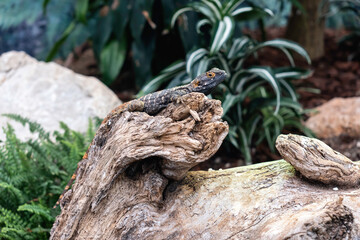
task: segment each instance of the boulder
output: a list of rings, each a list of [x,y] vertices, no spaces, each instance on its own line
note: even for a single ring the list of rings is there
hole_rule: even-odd
[[[354,97],[352,98],[335,98],[324,104],[316,108],[316,112],[306,121],[305,125],[313,131],[318,137],[323,139],[335,137],[343,135],[355,138],[360,138],[360,97]]]
[[[46,130],[51,131],[58,130],[60,121],[66,123],[71,129],[83,132],[87,131],[89,118],[98,117],[103,118],[110,111],[121,103],[115,94],[100,81],[93,77],[83,76],[74,72],[55,63],[51,63],[40,62],[23,52],[17,52],[13,51],[0,55],[0,127],[6,126],[7,122],[11,123],[20,139],[26,139],[31,136],[30,132],[19,124],[1,115],[8,113],[18,114],[28,118],[41,124]],[[0,131],[0,139],[4,139],[3,131]]]

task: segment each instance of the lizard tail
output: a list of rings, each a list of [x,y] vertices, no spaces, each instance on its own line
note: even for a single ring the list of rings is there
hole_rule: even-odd
[[[55,209],[60,203],[60,201],[63,197],[66,192],[67,192],[74,181],[75,180],[77,171],[72,175],[72,176],[68,183],[67,184],[63,192],[60,196],[58,200],[54,206],[53,208]]]

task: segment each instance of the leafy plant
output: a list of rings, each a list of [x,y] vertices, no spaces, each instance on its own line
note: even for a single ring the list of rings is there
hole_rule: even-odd
[[[28,126],[30,131],[38,135],[38,139],[31,139],[27,141],[22,141],[17,138],[11,125],[3,129],[6,136],[6,140],[0,143],[0,239],[48,239],[50,230],[56,215],[59,213],[59,209],[52,208],[60,195],[73,172],[75,171],[77,164],[87,149],[88,146],[95,133],[95,128],[92,120],[89,121],[89,127],[86,136],[71,130],[63,123],[59,124],[64,132],[55,131],[52,135],[46,131],[38,124],[20,116],[11,114],[7,114],[6,116]]]
[[[224,69],[228,73],[229,77],[212,95],[223,101],[224,117],[230,124],[230,129],[228,140],[243,153],[247,164],[251,163],[250,148],[256,135],[257,143],[266,140],[269,146],[273,150],[275,140],[285,126],[305,130],[300,121],[303,110],[297,100],[297,95],[291,81],[297,79],[306,77],[310,74],[309,70],[296,68],[291,51],[298,53],[310,63],[310,59],[306,51],[297,44],[287,40],[278,39],[262,42],[258,42],[248,36],[244,36],[237,28],[237,22],[245,20],[262,18],[273,15],[269,9],[262,9],[250,3],[245,6],[240,5],[245,1],[231,0],[223,2],[216,0],[203,0],[199,2],[193,2],[178,10],[171,19],[174,26],[177,18],[186,12],[191,11],[199,12],[201,18],[196,25],[197,32],[202,37],[200,46],[187,53],[186,60],[176,62],[163,70],[160,74],[145,85],[138,95],[139,96],[152,92],[167,82],[169,87],[188,83],[196,76],[214,66]],[[291,66],[278,68],[273,68],[266,66],[254,66],[245,68],[244,64],[247,58],[254,56],[264,47],[270,47],[277,48],[287,56]]]
[[[152,64],[156,64],[155,57],[156,45],[159,44],[158,40],[164,33],[165,27],[168,23],[171,16],[168,12],[189,1],[187,0],[168,1],[140,0],[99,0],[95,1],[83,0],[77,0],[72,2],[73,12],[73,18],[48,54],[47,61],[52,59],[67,45],[67,49],[73,49],[79,42],[80,35],[86,37],[81,39],[90,41],[99,65],[102,76],[102,81],[109,86],[115,79],[124,65],[125,60],[131,59],[134,70],[137,85],[141,86],[152,77]],[[55,2],[50,0],[43,0],[44,5],[45,10],[50,2]]]

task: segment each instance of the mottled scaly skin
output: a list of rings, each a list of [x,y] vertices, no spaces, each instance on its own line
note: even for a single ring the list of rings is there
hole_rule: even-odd
[[[226,78],[226,72],[217,68],[214,68],[209,71],[198,76],[190,83],[186,85],[163,90],[152,93],[139,98],[128,102],[121,105],[116,108],[104,119],[103,123],[107,123],[108,119],[125,111],[142,111],[148,114],[153,115],[157,113],[161,110],[165,108],[169,103],[178,101],[180,97],[189,93],[196,92],[204,93],[206,95],[210,94],[213,89]],[[70,187],[76,177],[77,170],[72,176],[64,191],[60,196],[54,208],[57,206],[65,193]],[[83,159],[87,159],[87,152],[83,158]]]

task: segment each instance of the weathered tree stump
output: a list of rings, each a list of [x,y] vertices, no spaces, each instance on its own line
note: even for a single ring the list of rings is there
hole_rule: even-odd
[[[197,122],[189,115],[189,111],[181,105],[171,105],[155,117],[139,112],[133,113],[125,112],[102,124],[91,145],[87,158],[80,163],[79,175],[71,191],[65,195],[62,205],[62,213],[58,217],[51,232],[51,239],[356,239],[360,238],[360,190],[355,181],[348,185],[334,181],[318,182],[324,178],[309,180],[309,176],[301,177],[302,167],[297,168],[298,172],[288,163],[283,160],[249,166],[217,171],[186,172],[193,166],[209,157],[216,152],[228,131],[228,125],[221,121],[222,108],[219,101],[206,99],[203,94],[189,94],[184,102],[199,114],[201,121]],[[283,135],[277,146],[286,149],[286,145],[297,150],[291,152],[307,151],[303,145],[290,143]],[[290,161],[300,161],[288,154]],[[310,157],[305,161],[313,161],[317,157]],[[320,165],[320,170],[326,171],[326,166]],[[339,176],[333,174],[325,175],[326,177]],[[345,167],[341,164],[333,168]]]
[[[165,193],[173,181],[180,180],[184,178],[190,168],[209,158],[217,151],[228,132],[228,124],[221,120],[222,110],[220,101],[207,99],[203,94],[193,93],[182,97],[182,104],[171,104],[156,116],[151,116],[142,112],[125,112],[111,117],[101,125],[89,149],[87,156],[80,162],[76,181],[71,190],[64,197],[62,201],[62,211],[56,220],[51,233],[51,239],[130,239],[134,236],[141,236],[142,226],[155,226],[159,224],[157,218],[166,213],[164,206],[167,202]],[[200,118],[198,122],[189,114],[189,110],[196,111]],[[140,239],[146,237],[145,233]]]

